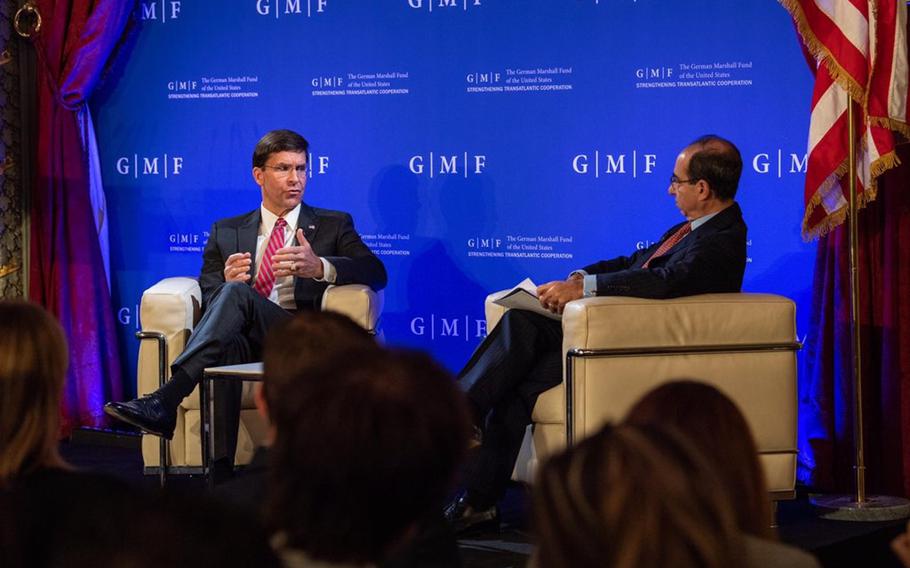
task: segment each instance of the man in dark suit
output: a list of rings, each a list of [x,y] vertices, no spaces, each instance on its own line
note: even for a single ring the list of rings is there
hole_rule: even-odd
[[[105,405],[105,412],[152,434],[171,438],[176,424],[176,408],[200,381],[204,368],[260,360],[263,342],[269,328],[290,318],[295,311],[319,310],[323,293],[329,285],[366,284],[378,291],[386,285],[387,276],[383,264],[362,241],[348,213],[310,207],[302,202],[307,179],[308,142],[297,133],[287,130],[276,130],[266,134],[254,148],[252,175],[261,190],[262,202],[259,208],[246,214],[214,222],[205,248],[199,283],[202,291],[204,312],[185,349],[172,365],[172,379],[154,393],[126,402],[112,402]],[[232,463],[236,442],[240,397],[239,382],[222,382],[216,391],[216,455]]]
[[[742,159],[735,144],[712,134],[697,139],[678,155],[668,190],[686,221],[670,228],[655,245],[630,255],[598,262],[573,272],[566,280],[550,282],[537,288],[541,305],[554,313],[561,313],[568,302],[587,296],[630,296],[661,299],[706,293],[739,292],[746,264],[746,229],[739,206],[734,200],[742,168]],[[497,522],[496,504],[506,488],[538,395],[562,382],[562,331],[560,322],[528,311],[509,310],[476,351],[458,378],[469,399],[479,445],[465,475],[466,492],[448,507],[446,514],[457,530]]]

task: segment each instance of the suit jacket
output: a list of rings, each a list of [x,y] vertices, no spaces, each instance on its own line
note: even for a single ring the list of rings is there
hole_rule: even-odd
[[[348,213],[311,207],[302,202],[298,223],[316,255],[326,258],[336,269],[336,285],[359,283],[367,285],[378,291],[387,284],[387,274],[383,264],[362,241],[354,226],[352,218]],[[203,298],[203,307],[207,305],[209,297],[224,281],[223,271],[226,259],[232,254],[240,252],[249,252],[254,260],[261,216],[260,208],[248,213],[217,221],[213,224],[203,255],[203,263],[199,280]],[[297,309],[319,309],[324,291],[330,284],[307,278],[296,278],[294,293]],[[256,273],[247,283],[255,283]]]
[[[687,236],[663,255],[653,260],[645,270],[642,266],[659,246],[664,241],[685,223],[680,223],[669,229],[661,238],[659,242],[646,249],[637,251],[630,256],[623,256],[595,263],[583,268],[587,273],[596,275],[598,296],[630,296],[660,299],[707,293],[739,292],[741,288],[746,262],[746,227],[739,204],[733,203]]]

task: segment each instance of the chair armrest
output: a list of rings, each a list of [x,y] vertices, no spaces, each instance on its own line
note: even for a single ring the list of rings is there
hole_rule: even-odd
[[[173,277],[163,279],[146,290],[142,296],[140,308],[141,331],[161,333],[165,338],[167,348],[166,375],[170,374],[169,367],[173,360],[184,350],[187,339],[199,317],[201,306],[201,292],[196,279],[185,277]],[[159,365],[157,344],[153,341],[145,340],[140,343],[137,373],[137,390],[140,395],[150,392],[158,388],[158,373]]]
[[[144,291],[142,296],[140,313],[143,331],[156,331],[168,334],[185,330],[192,330],[199,316],[201,307],[201,292],[197,279],[188,277],[172,277],[163,279]]]
[[[660,300],[626,297],[596,297],[580,299],[567,304],[563,318],[564,350],[575,348],[596,349],[677,347],[789,343],[796,343],[795,304],[789,298],[768,294],[730,293],[726,294],[707,294]]]
[[[507,294],[513,290],[510,288],[489,294],[486,298],[484,306],[487,329],[488,334],[496,326],[508,308],[494,303],[494,301]]]
[[[371,333],[376,333],[377,325],[383,306],[383,292],[376,292],[368,286],[361,284],[349,284],[338,286],[329,286],[323,295],[321,307],[322,311],[330,311],[343,314],[347,316]]]

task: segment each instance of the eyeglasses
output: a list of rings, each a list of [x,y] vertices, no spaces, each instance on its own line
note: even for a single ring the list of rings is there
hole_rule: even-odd
[[[677,186],[681,184],[688,183],[696,183],[702,180],[699,178],[681,179],[677,177],[674,173],[669,179],[670,185]]]
[[[289,164],[280,164],[276,166],[264,165],[263,164],[262,169],[271,169],[280,177],[287,177],[290,173],[294,169],[299,177],[304,177],[307,173],[307,166],[306,164],[294,166]]]

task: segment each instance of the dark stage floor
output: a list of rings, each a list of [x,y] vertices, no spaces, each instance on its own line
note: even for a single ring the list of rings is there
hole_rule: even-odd
[[[816,555],[826,568],[845,567],[901,567],[890,551],[888,544],[906,525],[904,521],[867,523],[828,521],[815,517],[805,497],[792,501],[782,502],[779,509],[779,531],[781,540],[809,551]],[[523,487],[515,485],[506,496],[502,510],[503,526],[499,533],[481,533],[459,542],[465,566],[473,568],[503,568],[524,566],[532,550],[527,525],[527,497]],[[62,444],[62,453],[67,460],[78,467],[110,474],[126,479],[138,485],[158,487],[158,476],[143,476],[137,436],[80,431],[75,433],[72,440]],[[205,491],[201,476],[174,476],[168,484],[176,489]]]

